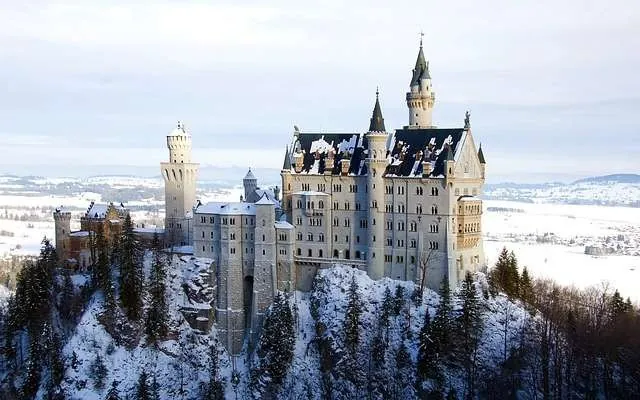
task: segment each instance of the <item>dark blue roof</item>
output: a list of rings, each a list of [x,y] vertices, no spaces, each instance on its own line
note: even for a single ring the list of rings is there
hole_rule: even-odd
[[[444,129],[431,128],[427,129],[406,129],[396,130],[392,143],[393,147],[390,152],[391,162],[384,173],[399,176],[417,176],[422,174],[422,160],[430,160],[434,165],[430,176],[434,177],[444,175],[446,159],[449,147],[454,153],[464,132],[464,128]]]
[[[349,174],[362,175],[366,175],[366,167],[364,163],[366,156],[364,153],[367,143],[366,137],[362,134],[356,133],[299,133],[297,137],[297,144],[294,144],[294,150],[299,147],[304,153],[303,165],[302,172],[309,172],[312,168],[318,159],[318,173],[324,174],[326,161],[325,161],[329,155],[326,147],[322,146],[319,152],[316,148],[318,144],[326,142],[333,149],[334,165],[332,171],[332,175],[339,175],[341,171],[341,162],[345,157],[350,160]],[[312,153],[312,147],[314,147],[314,151]]]

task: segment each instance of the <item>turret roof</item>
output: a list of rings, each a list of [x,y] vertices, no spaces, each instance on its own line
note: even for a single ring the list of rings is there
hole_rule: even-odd
[[[448,146],[447,153],[447,161],[454,161],[454,155],[451,146]]]
[[[413,72],[412,78],[410,86],[418,85],[422,79],[430,79],[429,65],[426,61],[424,55],[422,44],[421,41],[419,52]]]
[[[247,173],[243,179],[244,180],[257,180],[257,179],[254,175],[251,170],[251,168],[250,167]]]
[[[287,145],[286,149],[285,156],[282,169],[285,170],[290,170],[291,168],[291,159],[289,149]]]
[[[374,107],[370,121],[369,132],[384,132],[386,131],[379,101],[379,92],[377,88],[376,93],[376,99]]]
[[[481,164],[486,164],[485,158],[483,153],[481,144],[480,144],[478,152],[478,157]]]
[[[274,202],[269,199],[267,195],[263,195],[255,204],[256,205],[274,205]]]

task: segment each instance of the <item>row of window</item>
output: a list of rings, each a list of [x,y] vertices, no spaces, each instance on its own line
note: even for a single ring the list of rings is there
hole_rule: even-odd
[[[223,225],[235,225],[236,223],[236,218],[234,217],[217,217],[220,218],[220,223]],[[207,219],[207,216],[200,216],[200,221],[202,224],[206,224],[208,220],[209,225],[210,224],[214,224],[215,222],[215,217],[210,215]],[[255,221],[253,217],[245,217],[245,225],[254,225]]]
[[[458,233],[472,233],[479,232],[480,230],[480,223],[470,223],[466,224],[459,224],[458,227]]]
[[[315,202],[310,200],[307,200],[306,204],[306,208],[309,209],[315,209]],[[303,207],[304,202],[300,199],[298,199],[296,205],[298,209],[304,208]],[[320,209],[324,209],[324,202],[325,201],[322,200],[318,201],[318,208]]]

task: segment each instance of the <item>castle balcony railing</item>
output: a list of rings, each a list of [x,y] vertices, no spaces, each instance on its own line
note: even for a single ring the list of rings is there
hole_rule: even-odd
[[[366,260],[358,259],[331,258],[318,257],[314,257],[294,256],[294,259],[297,264],[306,265],[317,265],[330,266],[334,264],[339,264],[352,265],[360,267],[362,266],[366,266]]]

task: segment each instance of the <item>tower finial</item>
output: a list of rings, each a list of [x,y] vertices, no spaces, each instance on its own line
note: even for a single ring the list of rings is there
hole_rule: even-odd
[[[422,49],[423,45],[423,40],[424,34],[422,30],[420,32],[420,46]]]
[[[379,96],[379,88],[380,87],[376,86],[376,100],[378,100]]]
[[[384,132],[386,131],[379,101],[379,90],[380,89],[376,88],[376,99],[372,115],[370,122],[369,132]]]

